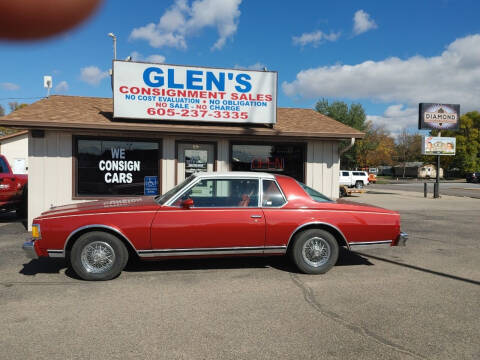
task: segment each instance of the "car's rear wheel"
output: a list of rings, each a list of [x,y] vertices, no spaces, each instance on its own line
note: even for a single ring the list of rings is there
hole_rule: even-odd
[[[334,236],[329,231],[318,229],[311,229],[302,232],[296,236],[292,251],[292,258],[299,270],[307,274],[321,274],[325,273],[333,267],[338,259],[339,251],[339,246]]]
[[[364,185],[363,181],[356,181],[355,186],[355,188],[360,189],[361,189],[365,186]]]
[[[96,281],[110,280],[118,276],[124,268],[128,260],[128,252],[125,246],[120,239],[113,235],[105,232],[94,231],[86,233],[79,237],[74,244],[70,253],[70,259],[72,268],[79,277],[85,280]]]

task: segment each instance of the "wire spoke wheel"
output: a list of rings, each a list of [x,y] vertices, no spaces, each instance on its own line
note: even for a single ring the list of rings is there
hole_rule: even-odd
[[[81,256],[81,262],[85,270],[89,273],[100,274],[109,271],[112,267],[115,262],[115,252],[111,245],[106,242],[100,241],[94,241],[89,243],[82,249]]]
[[[319,267],[327,263],[331,256],[331,248],[329,243],[324,239],[320,237],[314,237],[305,241],[302,248],[302,254],[305,262],[309,265],[313,267]]]

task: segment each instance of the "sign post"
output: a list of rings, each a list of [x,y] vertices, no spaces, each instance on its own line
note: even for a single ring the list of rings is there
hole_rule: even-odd
[[[450,137],[440,137],[441,133],[439,131],[438,137],[428,136],[422,136],[422,155],[437,155],[437,161],[436,182],[434,185],[434,198],[439,198],[439,190],[440,168],[440,156],[447,155],[455,155],[456,145],[456,138]]]
[[[455,130],[459,128],[460,110],[460,104],[455,104],[419,103],[419,129],[434,130],[439,130],[438,137],[423,137],[422,142],[422,154],[427,155],[437,155],[436,174],[436,181],[434,185],[434,198],[439,198],[440,160],[440,156],[445,155],[455,155],[455,138],[441,138],[441,130]]]

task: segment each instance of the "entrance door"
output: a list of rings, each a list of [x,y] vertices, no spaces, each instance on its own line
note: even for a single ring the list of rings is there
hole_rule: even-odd
[[[196,172],[210,172],[214,171],[214,143],[177,143],[177,152],[178,156],[177,161],[177,184],[181,182],[190,175]]]

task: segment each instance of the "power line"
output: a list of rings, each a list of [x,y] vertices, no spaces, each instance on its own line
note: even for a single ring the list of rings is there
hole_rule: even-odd
[[[20,100],[37,99],[42,99],[46,97],[43,96],[41,97],[23,97],[13,98],[15,97],[7,98],[0,98],[0,101],[7,100]]]

